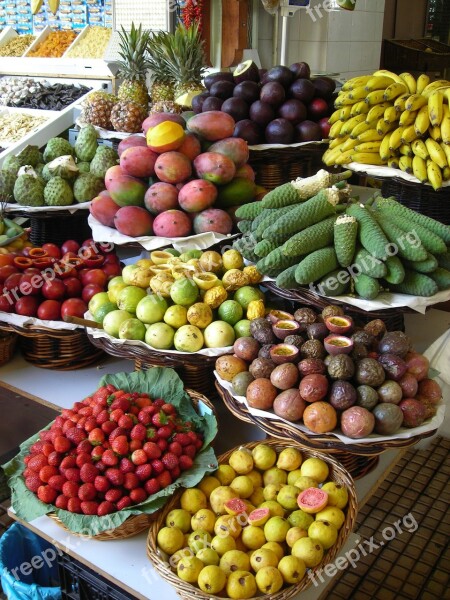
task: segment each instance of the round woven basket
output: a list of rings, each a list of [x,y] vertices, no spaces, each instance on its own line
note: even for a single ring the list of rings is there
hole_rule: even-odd
[[[7,329],[17,334],[20,351],[26,360],[37,367],[56,370],[73,370],[89,366],[104,357],[104,352],[92,345],[84,329],[70,330],[59,330],[33,325],[23,327],[9,324]]]
[[[14,209],[10,212],[16,216],[27,217],[29,220],[28,227],[30,227],[29,240],[36,246],[41,246],[45,243],[53,243],[61,246],[66,240],[71,239],[81,243],[87,239],[91,238],[92,233],[87,220],[89,213],[89,209],[80,209],[75,212],[71,213],[67,210],[53,211],[27,212],[26,210],[16,211]]]
[[[137,515],[132,516],[127,519],[117,528],[103,531],[92,536],[92,539],[99,541],[108,541],[128,538],[138,534],[147,529],[152,521],[156,519],[159,513],[162,509],[151,514],[142,513]],[[194,390],[186,388],[186,392],[189,396],[195,410],[199,413],[199,404],[202,403],[210,409],[216,417],[216,410],[208,398]],[[51,518],[61,527],[74,535],[86,535],[84,532],[80,534],[70,531],[67,527],[56,514],[51,512],[46,515]]]
[[[320,458],[328,464],[330,471],[328,479],[345,486],[349,493],[349,499],[346,511],[346,519],[339,532],[337,541],[328,551],[319,565],[311,570],[311,574],[322,569],[327,564],[332,563],[345,543],[355,524],[357,509],[357,498],[353,481],[344,467],[332,457],[307,449],[300,448],[304,458],[315,457]],[[177,593],[183,598],[207,600],[218,597],[203,592],[198,588],[181,580],[170,568],[168,564],[161,555],[157,545],[157,535],[160,528],[164,526],[166,517],[169,511],[176,507],[179,503],[181,492],[178,492],[160,512],[150,526],[147,542],[147,555],[159,574],[176,589]],[[286,600],[307,589],[312,582],[310,576],[306,575],[300,583],[283,588],[278,592],[270,596],[270,600]],[[272,447],[278,452],[291,445],[293,441],[266,439],[263,443]],[[218,457],[219,464],[226,463],[234,449]],[[251,442],[241,446],[251,450],[261,442]]]
[[[372,320],[377,319],[383,320],[388,331],[405,331],[404,318],[404,313],[409,312],[408,308],[398,308],[372,311],[368,312],[363,309],[356,306],[339,301],[333,298],[328,298],[316,295],[307,288],[303,288],[295,290],[288,290],[280,288],[273,282],[264,282],[264,286],[277,296],[295,303],[299,303],[313,307],[320,311],[327,306],[331,304],[339,305],[343,307],[345,314],[352,317],[356,324],[364,325]]]
[[[347,469],[360,467],[365,468],[364,459],[376,457],[386,450],[404,448],[415,444],[421,440],[436,434],[436,429],[423,434],[413,435],[407,438],[395,438],[385,441],[374,440],[370,442],[346,444],[333,435],[329,434],[315,434],[311,432],[304,432],[293,425],[284,421],[256,416],[250,413],[245,405],[239,402],[225,389],[216,380],[216,388],[225,405],[237,418],[257,426],[270,436],[300,444],[308,448],[315,449],[334,456],[341,462],[345,463]],[[359,470],[355,470],[352,474],[353,478],[361,477]],[[362,473],[367,474],[368,470]]]
[[[5,364],[10,361],[14,354],[16,348],[18,337],[16,333],[6,330],[0,330],[0,365]]]

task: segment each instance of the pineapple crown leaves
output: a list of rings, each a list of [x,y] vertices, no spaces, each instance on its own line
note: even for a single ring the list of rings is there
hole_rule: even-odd
[[[150,65],[147,53],[148,51],[148,44],[150,36],[150,31],[146,30],[142,30],[142,23],[137,29],[135,26],[133,21],[129,33],[122,27],[118,33],[120,41],[118,53],[122,60],[118,62],[120,75],[125,79],[132,80],[145,80],[146,73]]]

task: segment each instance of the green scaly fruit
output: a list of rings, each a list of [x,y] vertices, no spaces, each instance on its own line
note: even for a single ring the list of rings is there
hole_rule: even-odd
[[[67,181],[59,176],[55,176],[46,185],[44,191],[44,196],[45,204],[49,206],[67,206],[73,204],[73,193],[71,188]]]
[[[29,206],[44,206],[44,193],[45,183],[41,178],[28,174],[18,176],[14,185],[14,198],[18,204]]]
[[[89,124],[81,128],[74,146],[75,154],[76,158],[80,161],[85,161],[90,162],[94,158],[97,148],[97,131],[93,125]]]
[[[16,157],[20,163],[21,166],[29,165],[35,167],[40,160],[40,154],[38,146],[28,145],[19,152]]]
[[[59,156],[74,155],[74,149],[68,141],[60,137],[56,137],[49,140],[44,151],[44,160],[46,163],[50,162]]]
[[[91,200],[97,196],[104,188],[103,180],[94,176],[92,173],[81,173],[75,181],[73,188],[74,197],[77,202],[86,202]]]

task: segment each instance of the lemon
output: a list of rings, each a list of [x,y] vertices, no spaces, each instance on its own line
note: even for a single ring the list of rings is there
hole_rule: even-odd
[[[144,341],[146,334],[146,327],[142,322],[135,318],[130,318],[122,323],[119,329],[119,339],[124,339],[137,340]]]
[[[190,324],[198,327],[202,329],[206,327],[212,322],[213,318],[213,314],[211,309],[209,305],[205,303],[199,302],[189,307],[187,314],[187,319]]]
[[[222,256],[222,261],[224,270],[237,269],[242,269],[244,265],[243,259],[240,253],[237,250],[231,249],[224,252]]]
[[[88,304],[88,308],[90,313],[94,315],[97,309],[106,304],[111,302],[107,293],[108,292],[101,292],[94,295],[90,300]]]
[[[203,333],[205,346],[209,348],[215,348],[231,346],[235,343],[235,332],[231,325],[223,321],[219,320],[211,323],[206,327]]]
[[[184,325],[188,324],[187,315],[187,311],[186,307],[175,304],[169,307],[166,311],[163,318],[165,322],[172,327],[177,329]]]
[[[227,300],[219,306],[218,313],[219,318],[229,324],[234,325],[243,318],[243,308],[237,301],[233,300]]]
[[[199,290],[195,282],[190,279],[185,278],[181,278],[175,280],[170,289],[170,295],[174,303],[180,305],[189,307],[190,305],[194,304],[197,299],[199,294]]]

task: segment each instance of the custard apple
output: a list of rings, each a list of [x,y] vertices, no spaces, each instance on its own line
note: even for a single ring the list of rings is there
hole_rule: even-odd
[[[78,202],[86,202],[91,200],[97,196],[104,188],[104,184],[102,179],[96,177],[90,173],[81,173],[74,182],[73,190],[75,199]]]
[[[90,161],[94,158],[97,148],[97,132],[94,126],[89,124],[83,127],[82,127],[78,135],[74,148],[76,157],[81,161]]]
[[[20,163],[21,166],[30,165],[34,167],[37,165],[40,159],[40,152],[38,146],[28,145],[24,149],[19,152],[16,157]]]
[[[13,171],[1,169],[0,174],[0,200],[9,202],[13,202],[14,200],[13,194],[14,190],[14,185],[16,180],[16,176]]]
[[[44,196],[45,204],[51,206],[65,206],[73,204],[73,193],[71,188],[67,181],[61,177],[57,176],[51,179],[46,185],[44,191]]]
[[[31,174],[25,174],[17,177],[14,187],[14,197],[17,203],[26,206],[44,206],[44,194],[45,182],[41,178]]]
[[[91,162],[90,167],[90,171],[94,176],[99,178],[104,179],[106,172],[109,168],[118,164],[118,155],[116,151],[111,148],[104,147],[100,146],[97,150],[94,157]]]
[[[82,162],[77,162],[76,165],[77,166],[80,173],[90,173],[90,162],[84,161],[80,161]]]
[[[55,137],[57,138],[52,138],[48,141],[44,151],[44,159],[46,163],[50,162],[59,156],[72,155],[72,157],[74,153],[74,149],[68,141],[59,137]]]

